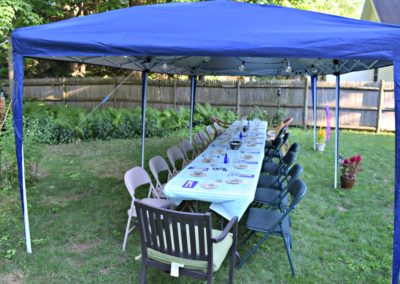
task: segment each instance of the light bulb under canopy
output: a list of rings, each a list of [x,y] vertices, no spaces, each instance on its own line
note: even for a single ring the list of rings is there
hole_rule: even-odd
[[[292,68],[289,61],[287,61],[286,64],[285,72],[287,73],[291,73],[292,72]]]
[[[167,70],[168,68],[168,66],[166,62],[164,62],[161,66],[161,67],[163,70]]]
[[[311,73],[315,75],[317,74],[319,70],[318,69],[318,68],[313,65],[311,66],[312,68],[311,69]]]
[[[246,70],[245,63],[243,60],[242,63],[239,67],[239,69],[238,67],[239,71],[244,72]]]

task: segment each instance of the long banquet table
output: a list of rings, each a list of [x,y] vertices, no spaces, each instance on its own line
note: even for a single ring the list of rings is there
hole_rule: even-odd
[[[229,220],[235,216],[241,218],[250,204],[254,199],[256,189],[264,155],[264,150],[266,137],[267,123],[263,121],[255,120],[253,121],[236,121],[209,145],[207,148],[165,185],[164,190],[164,195],[178,205],[185,200],[196,200],[200,201],[211,202],[210,210],[211,209],[225,218]],[[237,150],[231,150],[229,142],[234,140],[241,141],[243,145]],[[243,125],[248,125],[250,129],[244,133],[242,129]],[[225,157],[226,153],[229,161],[224,163]]]

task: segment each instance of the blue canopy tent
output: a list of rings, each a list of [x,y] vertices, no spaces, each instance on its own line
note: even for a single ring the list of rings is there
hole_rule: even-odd
[[[16,147],[21,197],[25,223],[27,250],[31,252],[24,177],[22,122],[24,63],[24,57],[43,58],[101,65],[143,71],[143,112],[145,109],[147,74],[151,72],[192,75],[191,106],[193,110],[195,95],[196,75],[249,75],[254,76],[277,75],[314,75],[334,74],[340,83],[340,74],[395,64],[395,99],[396,125],[400,125],[400,27],[275,6],[225,1],[203,2],[140,6],[91,15],[39,26],[17,29],[11,35],[14,76],[13,101]],[[400,264],[400,148],[400,127],[396,127],[395,206],[393,254],[393,282],[397,283]],[[338,132],[336,130],[335,149],[335,187],[337,176]],[[338,130],[338,120],[340,89],[337,83],[336,102],[336,126]],[[143,129],[145,122],[143,113]]]

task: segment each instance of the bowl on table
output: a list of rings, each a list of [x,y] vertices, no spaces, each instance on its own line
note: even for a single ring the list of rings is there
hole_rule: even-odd
[[[231,141],[229,144],[232,150],[238,150],[240,147],[242,143],[241,141],[237,141],[233,140],[235,141]]]

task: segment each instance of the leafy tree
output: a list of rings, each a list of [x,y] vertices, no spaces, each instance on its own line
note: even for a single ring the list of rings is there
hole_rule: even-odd
[[[6,59],[7,57],[8,43],[5,42],[11,33],[13,29],[23,26],[27,26],[40,24],[42,20],[38,14],[34,12],[32,7],[27,1],[21,0],[0,0],[0,67],[0,77],[7,77],[7,63]]]

